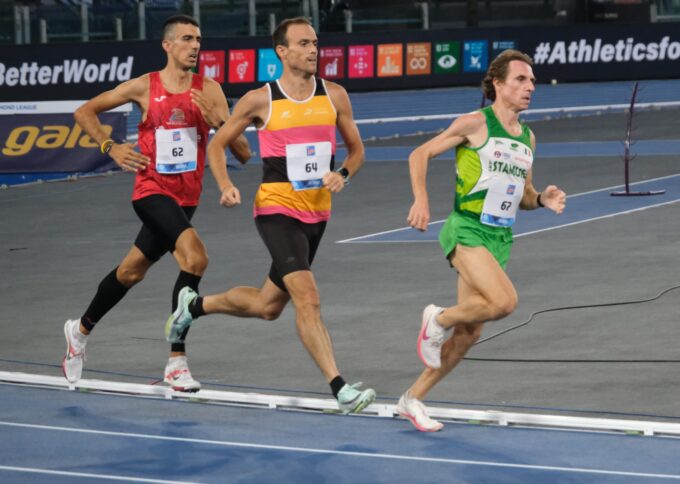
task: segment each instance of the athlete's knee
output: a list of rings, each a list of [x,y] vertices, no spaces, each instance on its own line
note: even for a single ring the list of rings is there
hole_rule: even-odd
[[[202,275],[207,268],[209,262],[207,252],[205,249],[202,249],[184,253],[181,257],[180,264],[183,271],[193,274]]]
[[[261,319],[268,321],[273,321],[279,318],[283,310],[283,307],[279,307],[274,305],[268,305],[264,306],[260,314]]]
[[[119,282],[124,286],[129,288],[135,285],[143,280],[147,271],[147,267],[123,266],[119,266],[116,272],[116,277]]]
[[[295,300],[295,307],[298,314],[304,320],[315,320],[320,314],[320,300],[318,294],[307,294]]]
[[[504,318],[514,312],[517,306],[518,302],[518,298],[516,294],[507,294],[493,302],[490,306],[491,316],[490,320],[495,320]]]

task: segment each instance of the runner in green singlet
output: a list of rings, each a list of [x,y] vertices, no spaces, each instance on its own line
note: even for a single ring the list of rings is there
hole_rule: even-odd
[[[530,129],[519,121],[520,112],[527,109],[535,88],[531,57],[516,50],[506,50],[492,62],[482,83],[485,96],[494,102],[491,106],[460,117],[446,130],[413,151],[409,158],[410,171],[414,200],[408,216],[409,225],[419,230],[426,231],[430,216],[426,179],[428,161],[446,151],[456,147],[457,180],[454,209],[441,230],[439,238],[445,257],[458,273],[458,296],[456,305],[445,308],[430,305],[425,308],[417,345],[418,353],[426,368],[411,387],[400,398],[397,408],[398,413],[407,418],[421,431],[436,431],[442,429],[442,424],[430,418],[422,401],[426,394],[457,365],[480,336],[484,322],[505,318],[514,311],[518,298],[514,287],[504,270],[509,257],[513,239],[511,229],[519,209],[530,210],[545,207],[559,214],[564,210],[566,194],[552,184],[539,193],[532,184],[532,167],[535,138]]]

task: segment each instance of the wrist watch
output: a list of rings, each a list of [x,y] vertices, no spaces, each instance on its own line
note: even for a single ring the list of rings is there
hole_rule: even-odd
[[[336,173],[340,174],[343,177],[345,186],[346,185],[348,185],[350,180],[350,174],[348,169],[344,167],[337,169]]]

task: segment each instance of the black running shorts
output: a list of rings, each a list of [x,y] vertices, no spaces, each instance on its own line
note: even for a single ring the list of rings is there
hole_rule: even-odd
[[[134,243],[141,251],[147,259],[156,262],[168,251],[174,251],[176,241],[184,230],[192,227],[190,221],[197,207],[196,206],[182,207],[172,198],[162,195],[151,195],[132,202],[133,207],[143,224]]]
[[[309,270],[319,245],[326,226],[326,221],[312,224],[304,223],[294,218],[278,214],[272,215],[262,215],[255,218],[256,226],[260,235],[271,255],[273,260],[268,277],[280,288],[286,292],[286,289],[282,278],[292,272],[303,270]]]

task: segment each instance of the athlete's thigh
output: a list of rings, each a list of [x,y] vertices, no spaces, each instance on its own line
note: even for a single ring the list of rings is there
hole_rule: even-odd
[[[458,272],[460,277],[466,285],[465,289],[472,294],[477,293],[489,301],[504,300],[517,297],[515,289],[510,279],[497,261],[487,249],[481,246],[477,247],[470,247],[458,245],[452,257],[451,262]]]
[[[272,258],[277,276],[283,279],[287,274],[297,271],[310,270],[309,256],[310,252],[310,241],[302,225],[299,221],[283,215],[275,214],[266,216],[257,216],[256,221],[256,227]]]
[[[133,207],[135,211],[144,224],[143,231],[147,232],[153,236],[154,244],[160,246],[164,246],[165,250],[173,251],[177,240],[186,229],[192,228],[190,220],[195,210],[195,207],[181,207],[172,198],[162,195],[153,195],[133,201]]]

